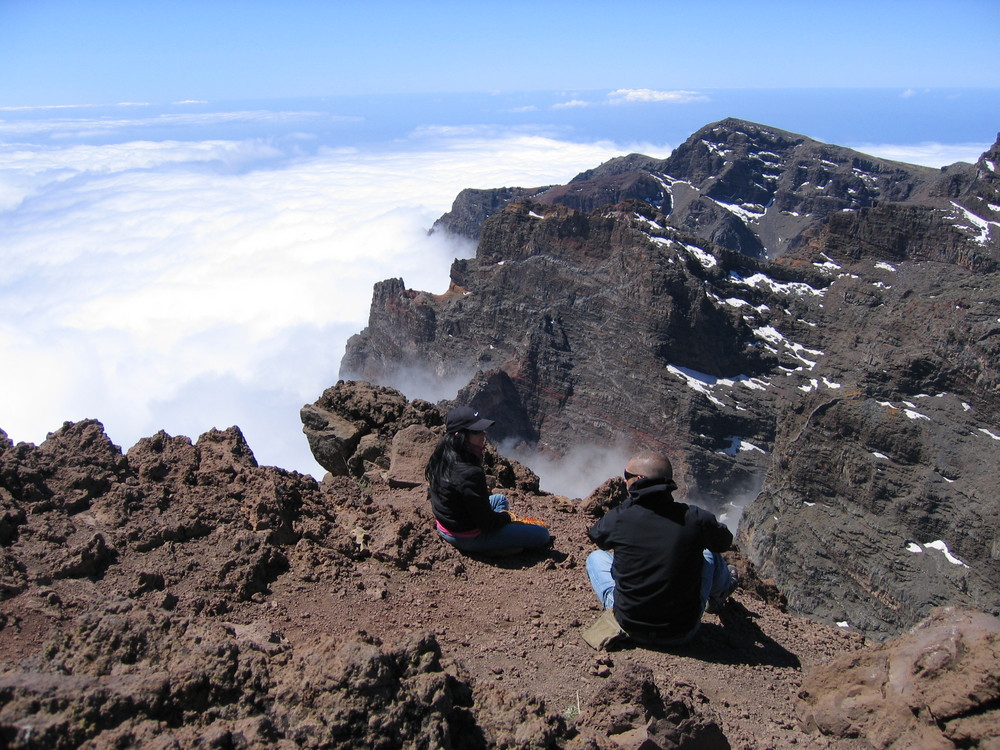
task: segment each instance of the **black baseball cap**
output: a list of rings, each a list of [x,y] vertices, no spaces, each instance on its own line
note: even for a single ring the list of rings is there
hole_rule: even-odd
[[[452,409],[446,414],[445,425],[446,429],[449,433],[463,430],[475,432],[484,431],[494,424],[494,420],[492,420],[480,417],[479,412],[467,406],[460,406]]]

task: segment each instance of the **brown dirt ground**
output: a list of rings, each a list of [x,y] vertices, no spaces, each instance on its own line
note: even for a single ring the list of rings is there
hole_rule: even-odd
[[[699,687],[733,748],[757,749],[801,746],[837,748],[869,747],[858,740],[834,740],[803,732],[795,716],[794,701],[805,669],[864,644],[860,636],[791,616],[747,592],[738,590],[721,616],[706,615],[701,632],[692,645],[671,654],[630,647],[599,653],[583,642],[581,631],[601,613],[583,567],[591,548],[585,533],[593,518],[583,513],[555,512],[546,498],[509,492],[515,511],[548,520],[556,541],[553,550],[499,560],[473,559],[441,543],[442,558],[429,569],[396,569],[373,560],[360,561],[338,587],[329,590],[284,577],[271,588],[275,623],[291,643],[307,643],[320,631],[347,637],[361,631],[390,643],[415,630],[432,630],[441,646],[445,663],[478,682],[492,682],[513,692],[533,694],[570,719],[592,702],[606,681],[644,667],[652,671],[657,684],[683,683]],[[423,489],[410,492],[390,491],[376,502],[425,504]]]
[[[841,749],[868,747],[862,740],[829,738],[805,732],[795,715],[795,697],[808,668],[865,645],[862,637],[783,613],[745,562],[731,554],[744,582],[720,617],[707,614],[699,637],[683,650],[664,652],[629,647],[597,653],[580,636],[600,612],[583,567],[591,548],[585,532],[594,519],[581,501],[506,489],[516,513],[546,520],[556,540],[553,549],[493,561],[465,556],[436,537],[424,488],[402,489],[345,478],[324,481],[321,486],[252,465],[239,436],[231,431],[203,437],[196,452],[185,440],[156,437],[128,454],[137,480],[108,492],[90,505],[33,504],[15,550],[36,580],[0,602],[0,677],[46,681],[31,663],[52,674],[67,674],[44,653],[49,643],[71,674],[93,672],[89,658],[107,658],[111,674],[128,654],[85,637],[88,612],[94,611],[127,634],[133,624],[182,620],[262,633],[259,643],[279,644],[296,658],[326,659],[327,643],[369,639],[391,648],[431,631],[441,649],[443,669],[470,685],[488,711],[544,700],[546,712],[566,719],[566,748],[639,747],[646,729],[635,711],[635,680],[650,678],[665,700],[675,693],[695,694],[699,714],[715,719],[732,748],[754,749],[804,746]],[[69,487],[89,486],[74,467],[44,475],[61,487],[56,498],[76,498]],[[147,643],[148,653],[195,660],[182,633],[162,645]],[[118,465],[121,457],[92,438],[97,454],[87,466]],[[46,449],[53,454],[78,433],[93,437],[96,424],[70,428]],[[15,476],[33,478],[30,468],[48,453],[27,451]],[[282,504],[294,487],[307,499],[293,517]],[[135,747],[152,724],[120,729]],[[584,737],[597,726],[605,733],[588,744]],[[197,727],[189,727],[191,744],[202,747]],[[114,542],[95,544],[97,530]],[[317,675],[337,665],[319,663]],[[87,651],[75,655],[73,643],[83,644]],[[537,746],[529,740],[507,746]],[[274,565],[278,553],[288,564]]]

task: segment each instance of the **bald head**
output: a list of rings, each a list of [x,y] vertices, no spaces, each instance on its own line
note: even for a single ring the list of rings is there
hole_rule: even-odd
[[[663,454],[652,452],[644,452],[634,455],[627,463],[626,470],[629,474],[638,475],[649,478],[657,478],[672,479],[672,466],[668,458]]]

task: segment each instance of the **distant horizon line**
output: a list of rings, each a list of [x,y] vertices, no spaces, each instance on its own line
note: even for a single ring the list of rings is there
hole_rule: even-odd
[[[1000,86],[911,86],[776,86],[700,87],[661,89],[652,89],[644,87],[531,89],[502,89],[447,91],[438,90],[395,92],[352,92],[316,94],[285,94],[266,96],[235,96],[220,98],[190,97],[165,101],[132,101],[73,103],[8,104],[0,105],[0,112],[23,112],[68,109],[114,108],[201,105],[219,106],[244,102],[259,102],[400,97],[440,97],[526,95],[550,95],[571,96],[584,93],[600,93],[608,95],[618,92],[649,92],[662,95],[726,92],[742,92],[761,91],[866,93],[892,91],[902,98],[929,93],[975,91],[1000,91]],[[668,98],[633,99],[628,100],[632,104],[682,104],[686,102]]]

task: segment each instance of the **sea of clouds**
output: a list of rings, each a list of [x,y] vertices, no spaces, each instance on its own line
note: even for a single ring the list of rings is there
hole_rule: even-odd
[[[320,138],[316,132],[352,122],[313,112],[242,111],[139,116],[120,106],[112,112],[33,112],[23,118],[0,112],[0,426],[14,441],[38,443],[65,421],[99,418],[112,440],[124,449],[160,430],[194,439],[211,428],[241,427],[259,462],[321,476],[300,429],[299,409],[336,381],[347,338],[365,327],[374,283],[400,276],[409,288],[444,292],[452,260],[473,255],[473,245],[427,231],[464,187],[535,186],[562,182],[615,156],[637,150],[662,158],[670,147],[596,140],[576,142],[520,129],[424,127],[371,148]],[[583,461],[596,476],[583,475],[577,461],[567,473],[550,466],[551,490],[577,496],[619,470],[625,456],[615,453],[609,466]],[[914,155],[938,165],[979,156],[966,147],[921,146],[921,152],[886,146],[898,160]],[[228,127],[223,137],[206,135],[210,123]],[[407,393],[437,399],[454,394]]]
[[[240,426],[259,462],[321,476],[302,434],[298,411],[336,381],[346,339],[366,326],[373,284],[388,277],[402,277],[409,288],[444,292],[453,259],[474,254],[472,244],[426,232],[464,187],[559,184],[621,152],[611,143],[574,144],[540,136],[435,130],[377,150],[321,146],[303,150],[303,136],[233,140],[132,140],[62,144],[84,133],[107,138],[135,121],[76,120],[0,123],[0,283],[0,425],[14,441],[40,442],[65,421],[99,418],[112,440],[125,449],[159,430],[195,439],[208,429]]]

